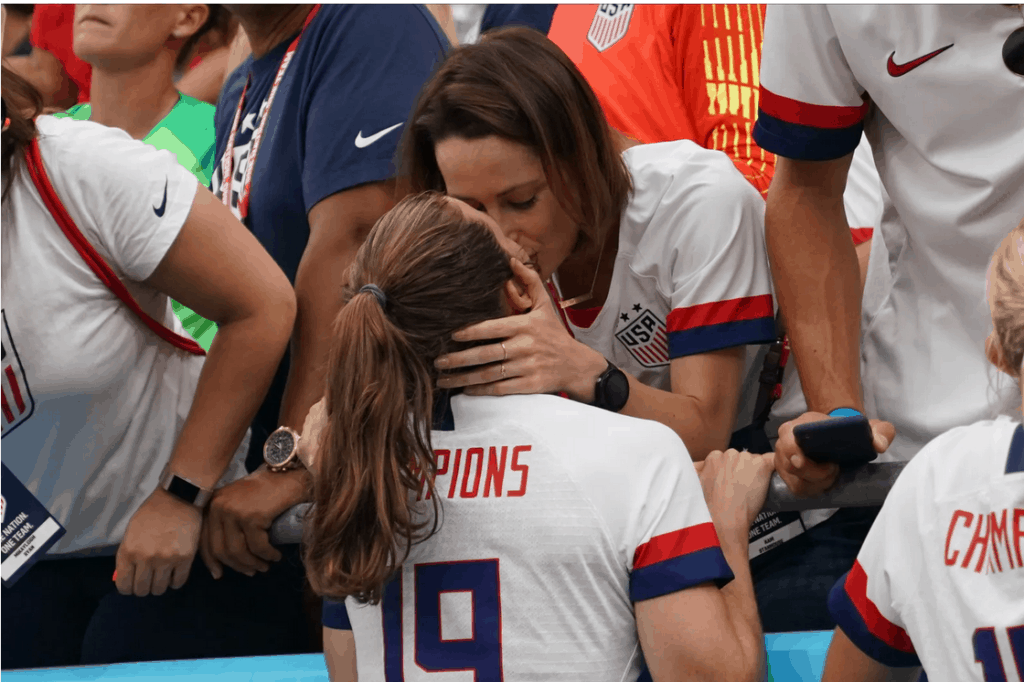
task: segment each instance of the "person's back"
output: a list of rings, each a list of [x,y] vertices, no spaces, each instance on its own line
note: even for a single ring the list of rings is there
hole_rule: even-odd
[[[681,439],[666,426],[548,395],[474,396],[472,387],[454,396],[437,388],[436,358],[463,345],[452,334],[471,323],[551,304],[542,280],[519,259],[523,254],[488,215],[434,192],[405,198],[375,224],[350,271],[345,305],[335,322],[322,419],[308,419],[303,434],[314,482],[314,505],[305,518],[304,561],[313,590],[328,598],[323,611],[324,647],[331,679],[425,679],[434,672],[473,671],[477,680],[548,678],[636,680],[647,663],[650,678],[663,682],[686,670],[692,680],[758,680],[764,652],[746,556],[747,529],[766,495],[771,460],[734,451],[713,453],[701,465],[700,482]],[[702,652],[717,645],[723,657],[708,660]]]
[[[643,667],[633,603],[707,582],[731,580],[696,474],[680,438],[660,423],[622,416],[552,396],[457,397],[450,400],[450,412],[436,416],[432,440],[438,468],[434,486],[441,504],[440,529],[428,540],[413,547],[398,578],[387,585],[379,606],[359,606],[350,598],[346,607],[357,641],[360,680],[384,679],[401,670],[407,680],[427,679],[432,672],[474,669],[478,679],[529,679],[541,674],[568,680],[636,680]]]
[[[1024,660],[1024,426],[1006,417],[954,429],[931,442],[905,467],[849,575],[831,592],[830,607],[839,624],[854,643],[880,661],[892,666],[923,664],[930,682],[1007,679],[999,674]]]

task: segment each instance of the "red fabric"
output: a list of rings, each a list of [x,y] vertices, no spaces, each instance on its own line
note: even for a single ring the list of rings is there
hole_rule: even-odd
[[[873,235],[873,228],[869,227],[850,227],[851,233],[855,247],[871,239]]]
[[[582,328],[589,328],[594,322],[602,309],[601,307],[593,307],[595,308],[579,309],[566,308],[565,312],[570,322],[577,327]]]
[[[30,41],[33,46],[50,52],[60,61],[68,75],[78,88],[78,103],[84,103],[90,100],[91,65],[78,58],[73,51],[73,31],[75,4],[66,5],[36,5],[33,14]]]
[[[653,537],[634,551],[633,571],[649,565],[713,547],[721,546],[712,521]]]

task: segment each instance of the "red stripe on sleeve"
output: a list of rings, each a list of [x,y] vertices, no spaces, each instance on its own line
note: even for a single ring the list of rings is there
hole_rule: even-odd
[[[914,654],[915,650],[907,632],[884,617],[875,605],[866,595],[867,575],[859,561],[855,562],[846,579],[844,587],[850,599],[870,633],[875,637],[892,648],[905,653]]]
[[[761,85],[759,107],[765,113],[784,122],[799,124],[817,128],[834,129],[848,128],[861,122],[865,117],[869,107],[868,101],[858,106],[836,106],[811,104],[788,98],[771,92]]]
[[[704,523],[653,537],[647,542],[639,546],[634,553],[633,566],[634,570],[673,558],[705,549],[720,546],[719,540],[712,522]]]
[[[690,329],[729,322],[753,320],[774,315],[772,295],[767,294],[759,296],[739,298],[723,301],[714,302],[672,310],[668,315],[666,327],[669,332],[685,331]]]
[[[855,246],[863,243],[873,238],[873,227],[851,227],[850,229],[853,240]]]

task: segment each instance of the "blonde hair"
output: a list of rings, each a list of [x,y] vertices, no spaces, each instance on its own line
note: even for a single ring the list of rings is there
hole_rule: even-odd
[[[997,249],[993,257],[990,273],[991,305],[995,336],[1005,359],[1006,369],[1016,373],[1015,377],[1019,381],[1024,373],[1024,221],[1023,219]]]

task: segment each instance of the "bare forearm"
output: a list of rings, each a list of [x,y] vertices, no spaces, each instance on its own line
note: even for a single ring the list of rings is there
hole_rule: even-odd
[[[203,487],[212,488],[226,469],[264,397],[284,350],[291,323],[291,314],[283,313],[276,318],[272,315],[254,316],[221,325],[208,354],[196,391],[192,406],[172,455],[171,466],[176,473]]]
[[[827,412],[838,407],[863,408],[860,385],[859,358],[861,291],[858,261],[850,236],[842,203],[796,187],[772,188],[766,210],[766,240],[780,306],[786,321],[795,360],[798,366],[809,410]]]
[[[728,410],[719,410],[715,413],[703,407],[696,398],[646,386],[630,375],[630,396],[622,413],[630,416],[657,421],[670,427],[680,436],[694,461],[703,461],[712,450],[725,450],[730,439],[730,434],[735,415]]]
[[[734,532],[720,533],[720,541],[724,555],[734,575],[734,580],[722,588],[722,594],[727,604],[729,616],[745,659],[752,668],[756,664],[759,669],[763,669],[764,644],[762,627],[759,618],[748,557],[747,533],[745,529],[739,529]]]

